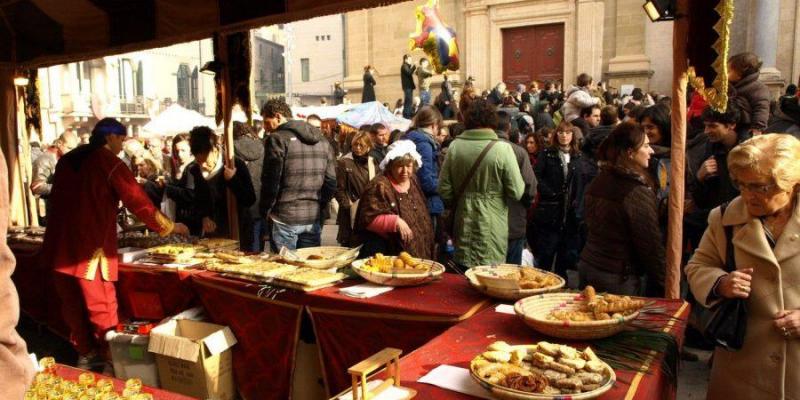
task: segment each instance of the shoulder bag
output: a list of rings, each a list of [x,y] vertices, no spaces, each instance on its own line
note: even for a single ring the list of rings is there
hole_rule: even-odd
[[[716,345],[731,351],[740,350],[743,345],[747,327],[747,299],[736,298],[732,299],[724,299],[710,309],[710,314],[706,323],[703,327],[703,333],[705,337]],[[724,226],[726,243],[726,254],[725,271],[729,273],[736,270],[734,247],[732,242],[733,226]],[[724,203],[720,208],[722,217],[728,204]]]

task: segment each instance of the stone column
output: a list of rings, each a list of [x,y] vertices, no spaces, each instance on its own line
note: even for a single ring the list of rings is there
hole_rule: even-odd
[[[578,0],[576,14],[577,14],[576,23],[576,39],[574,48],[576,64],[576,70],[578,74],[585,72],[589,74],[594,78],[596,82],[601,80],[603,56],[603,36],[604,16],[605,6],[603,0]],[[575,79],[570,76],[569,79]]]
[[[778,95],[784,85],[784,81],[781,76],[781,72],[776,68],[780,9],[780,0],[761,0],[751,3],[753,7],[752,46],[752,50],[763,62],[760,79],[769,87],[773,95]]]
[[[616,15],[615,57],[609,60],[607,77],[611,86],[619,88],[624,84],[632,84],[645,90],[649,89],[649,80],[653,72],[650,67],[650,60],[645,51],[645,23],[651,23],[642,9],[642,0],[617,0]]]
[[[490,25],[489,10],[487,6],[482,4],[472,6],[468,0],[465,8],[466,26],[466,32],[464,40],[459,43],[464,47],[465,68],[467,77],[471,76],[476,80],[474,85],[482,91],[493,86],[490,80]],[[502,44],[497,43],[498,46]]]

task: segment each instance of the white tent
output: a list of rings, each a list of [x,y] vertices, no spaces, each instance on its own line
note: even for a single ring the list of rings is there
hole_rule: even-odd
[[[411,120],[396,116],[381,103],[376,101],[356,105],[352,108],[343,113],[337,117],[337,122],[342,123],[358,128],[363,125],[378,123],[382,123],[391,129],[398,129],[404,131],[408,129],[411,123]]]
[[[139,136],[145,138],[156,136],[173,136],[182,133],[188,132],[193,128],[197,126],[206,126],[212,129],[218,128],[213,118],[207,117],[193,110],[189,110],[184,108],[178,104],[173,104],[144,125]]]
[[[316,115],[323,119],[335,119],[347,111],[360,105],[361,104],[341,104],[343,105],[329,106],[325,106],[291,107],[291,109],[295,119],[305,119],[311,115]]]

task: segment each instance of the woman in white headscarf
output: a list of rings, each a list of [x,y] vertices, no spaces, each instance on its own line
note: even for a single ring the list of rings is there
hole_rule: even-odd
[[[416,177],[416,170],[422,166],[422,161],[413,142],[406,140],[400,140],[389,146],[388,152],[380,165],[383,173],[372,180],[361,196],[356,217],[354,229],[359,242],[363,244],[360,257],[369,257],[379,252],[388,255],[397,255],[403,250],[418,258],[431,259],[434,255],[434,233],[425,198]]]

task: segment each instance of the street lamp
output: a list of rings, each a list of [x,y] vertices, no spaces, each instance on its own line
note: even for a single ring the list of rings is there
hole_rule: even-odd
[[[675,6],[674,1],[670,0],[647,0],[642,7],[652,22],[674,20]]]

